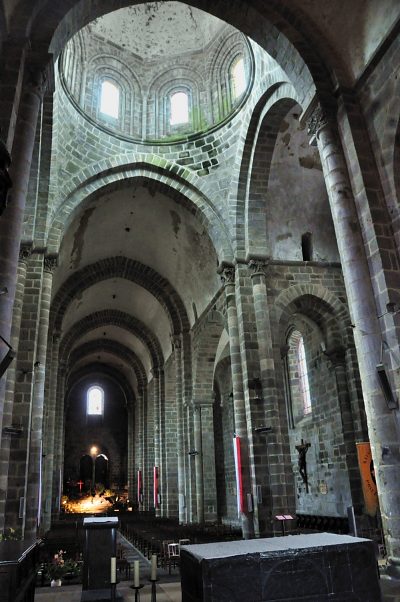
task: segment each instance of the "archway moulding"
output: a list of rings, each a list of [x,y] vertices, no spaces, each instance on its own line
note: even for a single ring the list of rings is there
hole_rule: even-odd
[[[262,46],[272,56],[277,57],[278,61],[285,67],[292,80],[298,78],[300,74],[306,85],[314,79],[322,90],[332,90],[331,74],[335,81],[347,86],[350,77],[349,70],[340,58],[332,52],[323,35],[314,24],[309,24],[305,15],[295,6],[288,2],[271,0],[267,3],[262,0],[254,0],[251,4],[242,0],[230,0],[230,2],[213,2],[209,0],[187,0],[185,3],[215,16],[230,24]],[[111,0],[105,4],[102,0],[64,0],[61,4],[50,0],[38,3],[32,17],[32,0],[23,0],[19,8],[20,19],[15,18],[11,25],[11,31],[16,30],[20,34],[31,38],[34,45],[44,45],[57,58],[67,41],[81,28],[98,17],[121,8],[142,3],[142,0]],[[29,5],[30,10],[25,9],[24,4]],[[307,94],[305,84],[303,93]],[[20,22],[25,15],[25,22]]]
[[[78,178],[82,181],[66,192],[64,199],[53,211],[49,220],[50,225],[47,241],[48,252],[52,254],[58,253],[63,235],[75,213],[84,202],[88,202],[111,191],[131,185],[134,180],[146,183],[156,184],[164,194],[179,202],[198,218],[206,229],[220,261],[231,261],[233,257],[233,252],[228,232],[222,216],[217,210],[208,197],[201,189],[203,185],[198,176],[179,166],[157,156],[152,156],[152,161],[147,161],[148,157],[136,154],[134,158],[138,162],[129,163],[127,155],[101,161],[98,166],[101,171],[93,177],[90,168],[83,170]]]
[[[85,379],[92,379],[94,382],[98,377],[109,379],[120,388],[124,396],[127,409],[131,405],[135,403],[135,394],[129,382],[121,372],[115,368],[101,363],[92,363],[85,366],[76,371],[71,373],[66,384],[65,402],[68,402],[69,397],[73,388]],[[68,406],[68,403],[65,404],[65,410]]]
[[[282,291],[274,300],[273,312],[275,317],[276,323],[279,324],[279,331],[282,337],[282,345],[286,344],[284,340],[287,334],[287,327],[293,314],[303,311],[307,316],[307,304],[313,311],[317,313],[327,329],[326,334],[329,339],[326,343],[341,341],[346,348],[350,346],[353,338],[350,317],[347,309],[337,296],[323,286],[305,283],[306,284],[296,284]],[[304,307],[296,306],[296,303],[301,303],[302,300],[306,300]]]
[[[117,256],[99,260],[84,267],[70,276],[61,286],[53,299],[50,314],[50,322],[56,330],[60,330],[63,317],[70,303],[77,295],[96,283],[111,278],[123,278],[132,281],[149,291],[159,302],[166,312],[170,323],[172,332],[176,334],[190,329],[189,319],[183,301],[177,292],[169,282],[153,269],[135,260],[121,256]]]
[[[265,186],[268,185],[269,174],[276,138],[283,119],[292,106],[298,103],[301,113],[302,109],[300,99],[293,86],[286,82],[275,82],[258,101],[253,110],[247,132],[243,150],[237,189],[236,237],[237,251],[237,256],[241,258],[248,256],[268,256],[269,252],[266,231],[265,198],[259,198],[260,211],[254,211],[254,203],[251,203],[251,193],[253,164],[263,127],[270,116],[274,117],[267,123],[266,130],[268,146],[268,167],[265,171]]]
[[[108,339],[97,339],[85,343],[73,349],[70,356],[71,371],[73,371],[73,367],[75,363],[89,355],[88,354],[105,352],[114,356],[122,361],[135,372],[136,380],[137,378],[138,387],[143,387],[147,385],[146,371],[141,361],[135,353],[130,349],[116,340]]]

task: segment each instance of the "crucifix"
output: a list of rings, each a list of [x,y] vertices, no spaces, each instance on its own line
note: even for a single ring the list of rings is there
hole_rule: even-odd
[[[80,493],[82,492],[82,488],[83,484],[84,484],[82,480],[79,480],[77,483],[78,487],[79,485]]]
[[[299,472],[304,484],[306,488],[306,493],[309,493],[308,482],[307,469],[306,456],[307,452],[311,445],[310,443],[304,443],[304,439],[301,439],[301,444],[295,446],[298,453],[298,462]]]

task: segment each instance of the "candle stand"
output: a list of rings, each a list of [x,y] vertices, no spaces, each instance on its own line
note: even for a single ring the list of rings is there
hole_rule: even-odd
[[[144,584],[141,584],[137,586],[131,584],[130,588],[135,590],[135,602],[140,602],[140,591],[144,586]]]
[[[151,583],[151,602],[156,602],[156,582],[158,581],[157,577],[156,579],[150,579]]]

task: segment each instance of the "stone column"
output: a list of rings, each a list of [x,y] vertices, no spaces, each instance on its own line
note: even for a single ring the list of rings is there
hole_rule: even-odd
[[[266,504],[259,508],[259,522],[266,525],[260,531],[271,531],[270,525],[274,525],[273,517],[277,514],[295,512],[295,503],[286,413],[284,404],[280,402],[276,385],[276,371],[269,314],[266,278],[266,272],[268,268],[268,259],[250,259],[248,266],[251,276],[260,367],[260,377],[262,388],[263,425],[271,427],[271,433],[266,436],[260,437],[260,444],[264,450],[255,451],[255,456],[259,459],[255,468],[257,475],[257,483],[261,483],[266,493]],[[264,456],[266,463],[262,463]]]
[[[134,410],[131,402],[127,410],[128,426],[127,465],[128,498],[131,506],[134,502],[135,498],[135,474],[134,465],[135,467],[134,458],[134,414],[133,416]]]
[[[254,525],[252,513],[248,511],[247,504],[246,495],[251,492],[251,484],[250,465],[245,402],[244,396],[238,321],[235,292],[235,270],[233,266],[223,266],[221,270],[221,276],[225,291],[227,314],[227,322],[229,339],[231,363],[235,426],[235,434],[240,437],[241,443],[242,469],[242,478],[244,497],[244,511],[240,515],[243,537],[247,539],[254,536]]]
[[[342,432],[346,453],[346,461],[352,499],[353,504],[357,509],[361,507],[362,503],[362,491],[355,439],[355,432],[346,372],[346,359],[345,350],[341,348],[326,349],[326,354],[332,364],[335,374],[336,385],[342,425]]]
[[[378,491],[383,528],[391,570],[400,576],[400,461],[397,418],[395,413],[388,408],[378,380],[376,366],[381,363],[381,352],[382,338],[367,260],[345,158],[338,133],[335,116],[318,105],[311,116],[309,123],[309,134],[317,141],[337,239],[356,346],[369,433]]]
[[[137,401],[136,421],[137,427],[137,447],[138,451],[137,458],[137,470],[140,470],[142,474],[142,484],[145,478],[144,471],[143,444],[143,388],[139,388],[139,397]],[[143,492],[143,503],[141,504],[138,499],[139,504],[138,509],[143,512],[144,508],[144,489]]]
[[[59,332],[54,332],[52,338],[51,362],[50,366],[48,357],[47,362],[46,377],[49,370],[48,381],[48,389],[45,393],[45,400],[47,415],[44,441],[45,445],[45,457],[43,489],[43,518],[42,531],[45,532],[50,529],[51,524],[52,502],[53,479],[55,456],[55,431],[56,417],[57,395],[57,388],[58,368],[61,336]]]
[[[160,485],[159,485],[161,497],[160,514],[162,518],[167,516],[166,482],[166,453],[164,441],[165,425],[165,385],[164,370],[160,368],[158,369],[159,381],[159,447],[160,469]]]
[[[35,370],[32,394],[31,425],[28,470],[28,476],[25,496],[26,500],[25,529],[24,534],[27,539],[35,537],[41,513],[41,492],[40,488],[43,468],[43,425],[44,391],[46,366],[48,335],[50,307],[53,274],[57,266],[57,259],[53,257],[45,257],[40,300],[39,324],[34,366]]]
[[[8,294],[0,296],[0,332],[5,339],[9,341],[11,330],[13,306],[16,288],[18,260],[24,213],[27,192],[38,117],[46,83],[44,72],[26,66],[26,73],[23,86],[14,136],[14,141],[11,154],[12,161],[9,173],[13,186],[9,194],[9,203],[0,220],[0,272],[2,276],[2,285],[8,288]],[[5,385],[5,379],[0,379],[0,399],[4,399]]]
[[[172,339],[175,363],[176,383],[176,399],[177,421],[177,456],[178,478],[178,495],[179,517],[179,523],[183,525],[186,521],[185,502],[185,478],[183,428],[183,381],[182,352],[182,342],[181,335],[175,335]]]
[[[158,468],[159,482],[159,492],[161,498],[161,477],[160,444],[160,381],[158,371],[154,370],[153,373],[153,379],[154,387],[153,392],[154,414],[154,466]],[[159,503],[155,510],[155,516],[160,518],[161,514],[161,508]]]
[[[65,433],[64,434],[65,401],[66,362],[60,359],[58,369],[56,405],[55,417],[54,442],[54,459],[52,485],[52,520],[56,520],[59,515],[60,501],[60,492],[62,495],[63,464],[64,450],[64,443]]]
[[[194,408],[194,442],[195,448],[193,452],[195,455],[195,468],[196,492],[197,523],[204,524],[204,485],[203,462],[202,434],[201,413],[201,406],[197,405]]]
[[[13,408],[15,388],[16,370],[16,358],[8,369],[5,376],[6,386],[4,404],[0,401],[0,443],[1,441],[0,453],[0,531],[3,531],[5,519],[5,508],[8,485],[9,464],[10,454],[10,439],[12,435],[4,435],[3,430],[13,426]],[[31,255],[32,250],[31,245],[24,245],[20,247],[16,290],[13,313],[13,320],[11,332],[10,344],[14,351],[18,349],[19,338],[21,326],[22,312],[27,267],[27,263]],[[14,426],[19,427],[18,423]]]

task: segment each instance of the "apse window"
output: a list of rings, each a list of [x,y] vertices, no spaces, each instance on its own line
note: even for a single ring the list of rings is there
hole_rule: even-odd
[[[304,415],[310,414],[312,410],[311,403],[310,390],[308,372],[305,350],[304,344],[303,337],[299,337],[297,352],[298,365],[299,381],[303,404],[303,411]]]
[[[244,59],[241,57],[234,61],[231,71],[233,94],[234,99],[238,98],[245,92],[246,86],[246,75],[245,70]]]
[[[170,125],[174,125],[185,124],[189,122],[189,101],[188,94],[184,92],[176,92],[170,96]]]
[[[93,386],[88,389],[87,394],[87,415],[103,415],[104,407],[104,392],[102,388],[98,386]]]
[[[101,85],[100,104],[100,112],[108,116],[113,118],[118,119],[119,115],[120,95],[120,90],[118,86],[108,80],[104,80]]]

